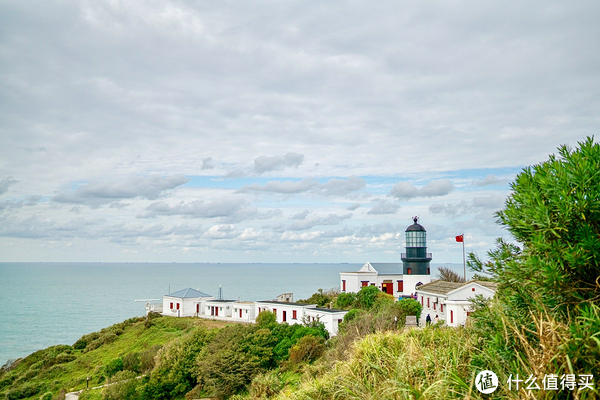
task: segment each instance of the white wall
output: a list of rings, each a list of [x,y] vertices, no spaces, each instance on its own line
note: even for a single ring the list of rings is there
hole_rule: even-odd
[[[362,287],[362,281],[369,281],[368,285],[374,284],[378,284],[376,272],[341,272],[340,275],[340,291],[347,293],[357,293]],[[346,289],[347,290],[343,291],[343,281],[346,280]]]

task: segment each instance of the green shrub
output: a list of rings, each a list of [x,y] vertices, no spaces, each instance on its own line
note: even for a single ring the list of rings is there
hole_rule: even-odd
[[[123,369],[126,370],[136,372],[140,372],[141,370],[141,360],[140,353],[134,352],[126,354],[123,358]]]
[[[353,320],[359,316],[362,312],[362,310],[354,308],[354,309],[349,310],[349,312],[344,316],[343,321],[344,323],[348,323],[348,322]]]
[[[136,379],[136,374],[131,371],[120,371],[114,375],[112,381],[116,383],[105,387],[102,391],[102,396],[103,400],[134,400],[141,399],[140,395],[138,392],[138,388],[141,384],[139,379]]]
[[[304,336],[289,350],[289,361],[296,364],[303,362],[311,362],[322,356],[325,350],[325,346],[324,345],[325,341],[322,337],[308,336]]]
[[[257,326],[261,327],[265,327],[265,328],[273,326],[277,324],[276,317],[274,313],[270,311],[261,311],[256,318],[255,322]]]
[[[104,373],[108,376],[110,377],[114,375],[118,372],[123,370],[123,358],[119,357],[112,360],[107,364],[105,365],[104,369]]]
[[[39,400],[53,400],[53,394],[51,392],[47,392],[45,393],[39,397]]]
[[[379,289],[375,286],[367,286],[362,288],[357,294],[357,299],[356,303],[357,307],[366,310],[370,310],[374,306],[379,293],[381,293]]]
[[[250,394],[255,398],[261,399],[266,398],[270,398],[278,394],[281,389],[283,388],[284,384],[276,371],[270,371],[265,373],[257,375],[252,381],[250,385]]]
[[[335,308],[346,309],[354,306],[357,300],[357,296],[356,293],[350,293],[352,292],[348,293],[340,293],[337,297],[335,301]]]

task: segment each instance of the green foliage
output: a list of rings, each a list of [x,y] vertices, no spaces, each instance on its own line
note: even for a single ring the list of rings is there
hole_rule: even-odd
[[[335,303],[335,307],[341,309],[348,309],[354,307],[355,304],[357,300],[357,296],[356,293],[348,292],[350,293],[340,293],[337,297]]]
[[[252,381],[250,387],[250,393],[253,398],[261,399],[270,398],[274,397],[284,387],[284,383],[281,379],[279,375],[276,371],[270,371],[265,373],[257,375]]]
[[[123,357],[123,369],[129,371],[131,371],[139,373],[141,370],[141,358],[140,353],[136,352],[132,352],[127,354]]]
[[[365,310],[369,310],[374,306],[379,293],[381,293],[379,289],[375,286],[367,286],[362,288],[357,294],[356,306]]]
[[[276,325],[277,323],[275,314],[273,312],[264,310],[259,313],[255,321],[256,325],[262,328],[267,328]]]
[[[462,276],[448,268],[443,266],[439,267],[438,268],[438,278],[443,281],[452,282],[465,282],[464,276]]]
[[[551,155],[548,161],[524,169],[511,185],[512,191],[503,210],[497,214],[501,222],[523,247],[526,257],[518,264],[507,264],[503,271],[503,284],[513,286],[515,278],[526,290],[537,291],[543,302],[551,308],[560,307],[566,316],[570,304],[593,299],[597,300],[600,295],[600,286],[596,283],[600,272],[600,145],[590,136],[574,150],[563,145],[559,147],[559,156]]]
[[[419,321],[423,307],[418,301],[412,298],[405,298],[398,301],[395,305],[403,319],[402,323],[404,323],[406,316],[416,316],[417,321]]]
[[[53,396],[52,392],[47,392],[45,393],[39,397],[39,400],[53,400]]]
[[[146,398],[161,399],[168,399],[183,395],[192,389],[198,383],[194,374],[194,369],[197,357],[208,343],[214,338],[215,332],[202,328],[198,328],[170,342],[166,345],[158,352],[157,357],[156,365],[152,372],[148,381],[141,390]]]
[[[119,357],[112,360],[105,366],[104,371],[105,374],[110,377],[114,375],[118,372],[123,370],[123,358]]]
[[[294,364],[299,364],[303,362],[311,362],[322,356],[325,350],[324,342],[325,343],[324,337],[304,336],[289,350],[289,360]]]
[[[321,307],[326,306],[330,303],[334,302],[335,298],[340,294],[336,289],[330,289],[326,291],[322,289],[318,289],[318,291],[312,295],[308,299],[300,300],[297,302],[308,304],[315,304]]]
[[[343,319],[343,323],[347,323],[357,318],[363,311],[359,309],[354,308],[354,309],[349,310],[349,312],[345,315]]]
[[[122,371],[113,376],[113,381],[115,383],[105,387],[102,391],[102,396],[103,400],[134,400],[143,399],[142,395],[139,392],[140,380],[136,378],[136,374],[131,371]]]

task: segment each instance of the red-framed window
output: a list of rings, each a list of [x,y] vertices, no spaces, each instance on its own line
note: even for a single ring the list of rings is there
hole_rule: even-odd
[[[176,303],[176,309],[179,310],[180,308],[180,303]]]
[[[273,313],[275,316],[276,318],[277,316],[277,309],[273,308]]]
[[[171,301],[170,306],[171,311],[173,308],[173,304]]]
[[[284,309],[284,311],[282,311],[282,322],[286,322],[287,320],[287,313]]]
[[[403,292],[403,282],[404,281],[401,280],[397,281],[398,288],[397,291],[399,292]]]
[[[242,310],[240,307],[239,312],[239,318],[242,318]]]
[[[346,291],[346,280],[342,280],[342,291]]]
[[[412,269],[410,268],[407,269],[407,274],[411,275],[410,274],[412,273]]]
[[[361,281],[361,287],[367,287],[369,285],[369,281]]]
[[[430,299],[428,296],[427,301],[427,306],[429,309],[430,305]]]
[[[451,310],[450,313],[450,323],[453,323],[453,310]]]
[[[424,296],[421,296],[421,304],[423,307],[424,303]]]
[[[292,319],[296,320],[297,318],[297,310],[292,310]]]
[[[443,304],[441,304],[440,307],[440,311],[443,312]]]

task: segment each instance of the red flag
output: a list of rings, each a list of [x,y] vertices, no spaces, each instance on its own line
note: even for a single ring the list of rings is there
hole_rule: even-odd
[[[464,235],[460,235],[455,237],[457,243],[458,242],[464,242]]]

